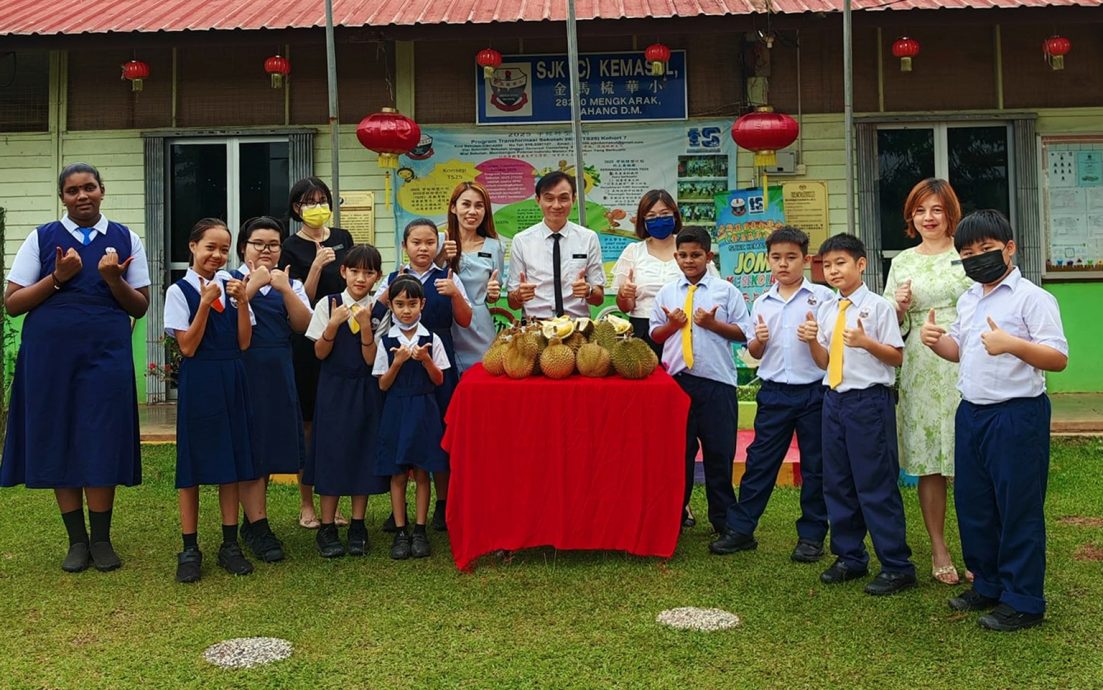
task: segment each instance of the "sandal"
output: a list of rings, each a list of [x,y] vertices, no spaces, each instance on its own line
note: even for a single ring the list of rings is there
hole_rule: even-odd
[[[960,584],[960,578],[955,566],[951,564],[932,568],[932,577],[937,581],[943,584],[952,586]]]
[[[305,518],[304,512],[301,509],[299,517],[299,526],[305,529],[318,529],[321,525],[320,521],[318,520],[316,516],[309,519]]]

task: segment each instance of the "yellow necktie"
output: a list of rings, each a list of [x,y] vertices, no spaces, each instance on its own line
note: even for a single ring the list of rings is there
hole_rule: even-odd
[[[359,333],[361,329],[359,323],[356,319],[356,315],[363,307],[355,303],[354,303],[349,306],[350,314],[348,321],[348,325],[352,333],[355,334]]]
[[[835,389],[841,384],[843,377],[843,360],[844,346],[843,333],[846,328],[846,312],[852,302],[847,299],[840,299],[838,313],[830,344],[828,375],[828,382],[831,389]]]
[[[687,368],[693,369],[694,360],[692,346],[693,307],[694,293],[698,286],[696,285],[689,285],[683,310],[688,320],[682,329],[681,340],[683,355]]]

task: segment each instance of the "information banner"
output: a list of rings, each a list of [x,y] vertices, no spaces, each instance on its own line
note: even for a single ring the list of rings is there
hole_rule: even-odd
[[[829,227],[828,192],[826,181],[795,181],[782,184],[784,199],[784,213],[787,224],[794,226],[804,231],[810,237],[809,254],[816,254],[821,244],[828,237]]]
[[[675,50],[662,76],[652,76],[650,63],[645,59],[643,51],[619,53],[583,54],[579,56],[581,120],[585,122],[664,120],[683,120],[687,119],[686,56],[685,50]],[[475,68],[477,103],[477,124],[530,124],[571,122],[570,76],[567,55],[516,55],[503,57],[503,64],[487,79],[481,67]]]
[[[749,309],[755,298],[769,289],[771,284],[771,274],[767,259],[766,238],[772,231],[786,223],[782,186],[770,186],[768,202],[761,188],[732,191],[715,198],[717,218],[715,235],[719,254],[721,276],[730,277],[731,281],[742,293]]]

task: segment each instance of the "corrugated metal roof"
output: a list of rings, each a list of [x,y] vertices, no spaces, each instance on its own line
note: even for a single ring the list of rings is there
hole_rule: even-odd
[[[168,32],[208,30],[310,28],[324,26],[324,6],[321,0],[129,0],[87,0],[58,4],[57,0],[7,0],[0,21],[0,35],[45,35],[122,32]],[[334,21],[337,26],[407,26],[421,24],[472,24],[555,21],[566,20],[566,0],[333,0]],[[576,0],[578,20],[688,17],[742,15],[772,11],[780,13],[842,12],[843,0]],[[853,0],[852,7],[857,10],[901,10],[955,8],[1014,8],[1074,6],[1098,7],[1101,0]]]

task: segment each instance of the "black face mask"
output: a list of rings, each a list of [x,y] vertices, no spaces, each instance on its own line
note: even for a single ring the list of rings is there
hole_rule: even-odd
[[[1003,259],[1003,249],[995,249],[962,259],[962,265],[967,277],[980,284],[989,284],[1000,280],[1007,271],[1008,266]]]

